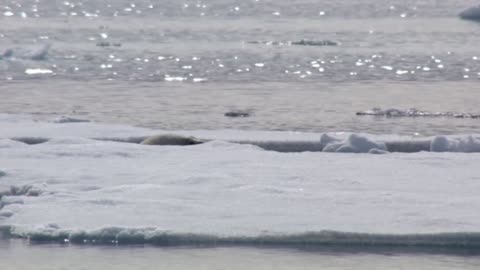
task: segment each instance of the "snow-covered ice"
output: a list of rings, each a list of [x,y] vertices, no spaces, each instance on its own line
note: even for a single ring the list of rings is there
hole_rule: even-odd
[[[476,235],[480,227],[480,200],[478,194],[480,187],[480,171],[475,169],[480,160],[480,154],[454,152],[478,152],[479,144],[475,136],[438,137],[430,138],[432,151],[451,151],[447,152],[388,153],[385,141],[399,140],[399,136],[376,136],[353,134],[332,134],[328,135],[280,132],[214,131],[185,131],[177,133],[209,139],[207,143],[190,146],[152,146],[124,142],[131,138],[144,137],[161,132],[142,128],[86,122],[60,124],[49,122],[37,122],[17,116],[1,115],[0,121],[0,226],[6,234],[39,239],[60,236],[74,241],[80,239],[100,240],[107,235],[113,235],[113,239],[152,239],[167,235],[180,243],[185,235],[196,235],[196,242],[206,241],[201,235],[220,237],[278,237],[285,235],[304,234],[321,242],[339,236],[331,231],[357,233],[361,234],[343,234],[348,240],[356,239],[361,242],[376,241],[431,242],[453,241],[451,235],[436,235],[442,233],[461,233],[456,243],[464,243],[466,233],[476,246],[479,242]],[[335,152],[354,152],[350,153],[304,152],[288,153],[265,150],[260,143],[248,144],[244,141],[260,142],[270,139],[277,143],[295,141],[316,143]],[[23,143],[17,138],[45,138],[46,142],[34,144]],[[399,238],[394,235],[436,234],[417,238]],[[387,153],[383,155],[357,154],[361,153]],[[97,138],[117,138],[117,140],[101,140]]]

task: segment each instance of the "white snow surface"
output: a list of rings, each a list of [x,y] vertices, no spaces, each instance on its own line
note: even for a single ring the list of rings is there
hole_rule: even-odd
[[[320,140],[321,134],[312,134],[289,132],[217,131],[184,131],[176,133],[214,139],[204,144],[189,146],[148,146],[139,144],[97,140],[92,138],[121,138],[152,135],[160,132],[142,128],[94,123],[71,123],[35,122],[24,116],[0,115],[0,226],[10,228],[14,234],[20,235],[48,230],[89,231],[112,227],[125,228],[144,228],[179,233],[193,233],[226,236],[254,236],[264,234],[291,234],[327,230],[379,234],[406,234],[480,231],[480,172],[477,168],[480,161],[480,154],[447,152],[391,153],[384,155],[315,152],[285,153],[264,150],[254,145],[232,143],[224,140]],[[322,136],[323,143],[337,143],[343,140],[350,148],[366,147],[361,152],[385,152],[385,145],[376,138],[401,138],[395,135],[381,136],[339,135],[335,138]],[[458,136],[454,138],[436,137],[431,143],[440,150],[450,150],[455,147],[466,147],[458,141],[474,140],[472,136]],[[47,142],[31,145],[12,140],[21,137],[49,138]]]

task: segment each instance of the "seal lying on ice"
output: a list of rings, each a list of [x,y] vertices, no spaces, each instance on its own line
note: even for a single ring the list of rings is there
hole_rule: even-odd
[[[149,137],[145,138],[140,144],[147,145],[178,145],[182,146],[189,145],[194,145],[203,143],[206,142],[193,137],[188,137],[179,135],[169,134],[165,134],[163,135],[156,135]]]

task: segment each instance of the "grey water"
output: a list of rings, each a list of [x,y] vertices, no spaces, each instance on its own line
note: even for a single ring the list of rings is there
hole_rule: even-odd
[[[261,270],[274,269],[300,269],[304,270],[313,269],[340,270],[367,269],[419,269],[426,270],[461,269],[470,270],[477,269],[480,264],[480,258],[476,256],[442,255],[436,254],[382,253],[370,253],[359,250],[355,252],[330,252],[310,250],[278,249],[225,247],[221,248],[156,248],[148,246],[124,247],[112,247],[96,246],[92,247],[52,245],[29,245],[16,240],[8,243],[0,242],[0,269],[11,270],[22,269],[26,270],[67,269],[71,270],[90,269],[230,269],[257,269]]]
[[[474,0],[357,0],[245,0],[106,0],[1,0],[0,5],[0,113],[27,114],[42,121],[61,115],[76,116],[100,122],[115,123],[169,130],[216,129],[267,130],[321,132],[341,131],[422,136],[442,134],[479,133],[480,119],[359,117],[354,113],[376,107],[406,109],[413,107],[426,111],[478,113],[480,68],[480,23],[460,20],[457,13],[479,2]],[[480,264],[479,257],[399,254],[320,254],[279,250],[223,249],[180,249],[31,246],[23,242],[2,240],[0,244],[0,269],[90,269],[94,268],[135,269],[153,269],[153,265],[177,269],[247,269],[364,269],[477,269]],[[249,111],[250,117],[234,118],[225,117],[225,113],[233,110]]]
[[[248,1],[221,0],[203,1],[9,1],[0,3],[0,88],[1,113],[27,113],[44,120],[59,115],[80,115],[95,121],[121,123],[160,129],[227,129],[366,132],[380,134],[422,135],[474,133],[479,129],[479,119],[449,119],[439,118],[391,119],[383,117],[359,117],[354,113],[376,107],[480,114],[476,104],[479,96],[477,83],[480,78],[480,53],[477,45],[480,41],[480,23],[458,19],[458,13],[478,1],[428,1],[313,1],[309,0],[281,1],[252,0]],[[232,119],[223,115],[232,110],[249,111],[252,117]],[[318,41],[320,46],[299,45],[302,41]],[[337,45],[322,45],[324,41],[331,41]]]

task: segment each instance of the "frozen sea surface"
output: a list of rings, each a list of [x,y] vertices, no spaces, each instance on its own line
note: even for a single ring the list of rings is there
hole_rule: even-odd
[[[478,248],[480,243],[478,206],[479,174],[475,167],[480,157],[478,153],[457,153],[457,148],[443,149],[450,152],[388,153],[383,145],[390,140],[409,142],[410,137],[336,134],[326,135],[310,133],[235,131],[179,131],[178,134],[191,135],[211,140],[203,144],[190,146],[153,146],[119,141],[166,132],[125,126],[72,121],[72,123],[36,122],[20,116],[4,115],[1,122],[1,199],[0,224],[6,236],[28,238],[33,241],[118,244],[147,243],[163,245],[204,244],[211,245],[303,245],[322,246],[326,244],[345,245],[442,246],[456,248]],[[319,143],[327,137],[332,140],[325,148],[357,149],[365,154],[312,152],[287,153],[267,150],[257,146],[266,141],[286,144],[296,141]],[[472,147],[472,152],[479,152],[480,144],[476,136],[433,137],[431,147],[447,142],[448,147]],[[235,143],[239,138],[250,143]]]

